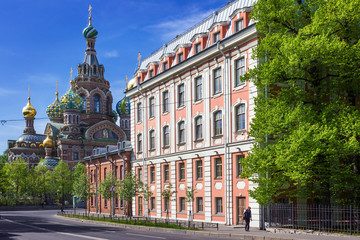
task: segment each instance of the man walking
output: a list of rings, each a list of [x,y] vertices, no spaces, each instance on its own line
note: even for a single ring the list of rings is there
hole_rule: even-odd
[[[251,213],[251,207],[249,206],[244,212],[244,219],[246,223],[245,226],[245,230],[248,231],[249,231],[249,228],[250,220],[252,220]]]

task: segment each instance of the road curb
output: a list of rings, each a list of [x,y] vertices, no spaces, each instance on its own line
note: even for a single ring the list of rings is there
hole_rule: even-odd
[[[60,215],[55,215],[72,221],[88,223],[103,225],[122,228],[128,229],[152,231],[183,234],[192,235],[206,236],[218,238],[232,238],[248,240],[298,240],[300,239],[288,238],[276,237],[272,237],[253,235],[246,235],[235,233],[227,233],[207,231],[185,230],[166,228],[161,228],[145,226],[136,225],[132,225],[117,223],[105,222],[93,220],[81,219],[74,218],[68,217],[64,217]]]

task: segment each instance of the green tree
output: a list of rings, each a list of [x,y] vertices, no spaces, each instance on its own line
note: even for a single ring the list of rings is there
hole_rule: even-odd
[[[168,203],[173,200],[172,197],[173,195],[177,193],[177,191],[176,190],[172,190],[172,185],[170,182],[163,190],[161,194],[165,202],[166,200],[167,202]],[[167,213],[166,216],[168,220],[169,217],[169,209],[166,209]],[[169,204],[168,205],[169,207]]]
[[[72,184],[71,171],[69,168],[68,164],[63,162],[61,159],[58,164],[54,169],[55,170],[47,172],[47,174],[46,178],[47,178],[51,187],[52,196],[55,196],[58,201],[63,205],[64,205],[65,199],[69,199],[71,196],[72,188]]]
[[[257,142],[248,157],[242,161],[244,168],[244,176],[259,184],[258,187],[249,193],[261,204],[266,204],[282,197],[299,197],[321,203],[337,202],[344,203],[355,203],[360,201],[360,144],[360,120],[359,107],[360,86],[359,81],[360,39],[360,0],[258,0],[252,13],[253,20],[257,21],[256,25],[260,38],[259,44],[254,51],[254,56],[261,63],[242,79],[254,81],[259,93],[256,102],[255,117],[252,121],[250,134]]]
[[[189,216],[190,220],[192,220],[193,208],[194,194],[196,193],[196,189],[195,189],[192,187],[187,187],[186,192],[186,202],[188,202],[190,207],[189,212],[190,213]]]
[[[48,202],[47,197],[50,193],[51,191],[51,187],[50,185],[51,179],[49,179],[50,175],[51,174],[49,169],[45,166],[43,164],[44,159],[41,159],[39,163],[34,169],[35,175],[36,177],[34,181],[35,182],[35,186],[37,190],[38,195],[41,196],[43,202]]]
[[[129,173],[126,173],[125,178],[119,182],[118,187],[119,185],[118,191],[117,191],[119,195],[121,200],[125,200],[126,201],[128,205],[127,206],[129,207],[125,207],[125,213],[127,216],[131,216],[131,205],[133,198],[137,196],[141,192],[143,184],[136,176],[136,175],[131,172],[127,172]]]
[[[18,159],[13,161],[8,165],[7,170],[7,175],[9,179],[10,185],[10,190],[12,190],[15,194],[16,202],[25,194],[28,189],[28,183],[27,181],[29,173],[29,168],[27,163],[21,158]]]
[[[104,198],[102,199],[109,201],[113,199],[114,192],[109,190],[114,186],[116,190],[117,189],[119,184],[118,183],[112,171],[108,174],[107,174],[106,178],[102,181],[101,182],[98,188],[98,189],[99,194]],[[113,209],[114,207],[112,201],[111,204],[111,216],[113,213]]]
[[[80,201],[86,201],[92,194],[90,181],[90,177],[88,176],[87,175],[86,167],[83,163],[78,163],[75,167],[73,173],[73,184],[72,193],[78,197]]]
[[[145,184],[143,184],[141,191],[142,195],[143,195],[144,199],[148,204],[149,202],[149,201],[153,195],[153,193],[150,189],[149,185]],[[148,205],[148,214],[150,210],[149,206]]]

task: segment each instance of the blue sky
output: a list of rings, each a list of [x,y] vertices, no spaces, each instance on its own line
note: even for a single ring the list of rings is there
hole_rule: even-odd
[[[38,133],[43,133],[45,125],[48,121],[45,108],[55,100],[56,81],[59,81],[59,95],[61,96],[69,89],[70,73],[70,67],[74,68],[74,78],[77,74],[76,66],[83,61],[86,46],[82,31],[88,24],[88,5],[92,4],[92,23],[99,33],[95,48],[97,50],[99,62],[105,66],[105,78],[109,81],[114,99],[113,107],[122,98],[126,74],[131,78],[137,66],[137,57],[140,50],[142,56],[146,57],[176,36],[200,21],[226,4],[228,0],[183,0],[179,1],[163,0],[142,0],[134,1],[112,0],[64,0],[60,1],[44,0],[1,0],[0,19],[2,35],[0,39],[0,70],[1,74],[0,95],[0,120],[21,120],[19,121],[7,121],[4,125],[0,124],[0,153],[7,149],[7,139],[16,139],[22,134],[25,124],[22,113],[22,108],[27,104],[28,86],[31,90],[31,102],[38,112],[35,121],[35,128]]]

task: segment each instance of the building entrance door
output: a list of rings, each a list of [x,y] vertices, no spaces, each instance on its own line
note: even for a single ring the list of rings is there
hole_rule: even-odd
[[[138,197],[138,216],[143,216],[143,198],[142,197]]]
[[[244,217],[244,211],[246,208],[246,198],[244,197],[238,197],[237,196],[236,201],[237,216],[236,223],[237,225],[242,224],[244,224],[243,215]]]

